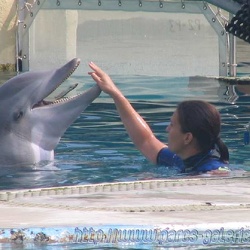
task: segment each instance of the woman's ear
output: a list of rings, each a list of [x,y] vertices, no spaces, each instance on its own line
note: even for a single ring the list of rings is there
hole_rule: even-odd
[[[193,139],[193,136],[191,132],[187,132],[186,134],[185,132],[184,143],[186,145],[190,144]]]

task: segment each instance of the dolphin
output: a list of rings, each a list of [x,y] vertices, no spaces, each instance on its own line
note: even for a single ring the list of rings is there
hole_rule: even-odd
[[[67,129],[87,107],[93,101],[98,97],[101,92],[100,88],[96,85],[82,93],[71,97],[65,97],[62,93],[62,98],[57,98],[52,101],[44,100],[69,77],[73,73],[80,63],[80,59],[76,58],[67,63],[63,66],[57,69],[49,71],[38,71],[22,73],[12,78],[0,86],[0,166],[8,166],[12,165],[19,166],[24,166],[37,164],[41,161],[54,161],[54,150],[60,139]]]

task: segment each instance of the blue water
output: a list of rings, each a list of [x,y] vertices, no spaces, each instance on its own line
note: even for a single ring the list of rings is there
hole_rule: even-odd
[[[35,167],[2,169],[0,175],[0,189],[14,189],[87,184],[94,183],[141,180],[156,178],[183,178],[173,170],[163,167],[156,167],[150,163],[137,151],[127,135],[113,104],[112,100],[103,92],[100,97],[85,110],[77,120],[71,125],[62,138],[55,151],[55,160],[52,164],[42,163]],[[201,99],[211,102],[219,109],[222,119],[222,129],[221,136],[230,149],[230,160],[232,167],[250,171],[250,161],[249,157],[250,145],[245,145],[243,139],[245,127],[250,121],[250,85],[228,85],[213,79],[193,77],[181,77],[177,78],[165,77],[131,76],[116,76],[113,79],[138,112],[144,117],[160,140],[167,142],[167,135],[165,129],[173,112],[180,101],[190,99]],[[93,80],[89,77],[72,76],[69,81],[73,83],[77,82],[81,83],[77,91],[82,91],[93,85]],[[9,74],[1,74],[0,83],[13,76]]]

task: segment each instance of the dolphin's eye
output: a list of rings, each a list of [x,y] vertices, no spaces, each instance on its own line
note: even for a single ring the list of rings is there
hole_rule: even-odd
[[[19,111],[19,112],[14,113],[14,120],[17,121],[23,116],[23,111]]]

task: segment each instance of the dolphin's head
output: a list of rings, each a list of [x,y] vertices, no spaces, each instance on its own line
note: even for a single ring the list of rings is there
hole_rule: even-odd
[[[101,91],[99,87],[96,85],[84,92],[75,96],[68,98],[60,98],[53,101],[44,100],[73,73],[80,63],[80,59],[73,59],[62,67],[55,70],[43,72],[31,72],[23,73],[9,80],[0,87],[0,165],[16,165],[33,164],[43,160],[53,160],[53,151],[62,136],[66,130],[81,113],[94,99],[98,97]]]

